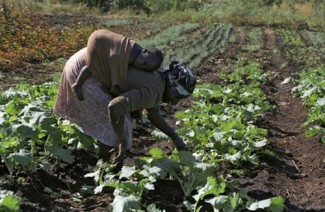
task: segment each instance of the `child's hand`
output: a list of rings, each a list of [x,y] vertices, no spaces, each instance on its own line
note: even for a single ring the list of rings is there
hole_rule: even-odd
[[[73,85],[72,83],[72,87],[71,85],[73,91],[74,91],[77,97],[80,101],[84,100],[84,98],[82,92],[82,87],[78,86],[77,85],[75,82]]]

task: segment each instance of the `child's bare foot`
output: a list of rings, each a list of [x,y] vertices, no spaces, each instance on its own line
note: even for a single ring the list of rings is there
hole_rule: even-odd
[[[74,91],[77,97],[80,101],[83,100],[84,100],[84,98],[82,92],[82,87],[78,86],[75,82],[72,86],[72,90]]]

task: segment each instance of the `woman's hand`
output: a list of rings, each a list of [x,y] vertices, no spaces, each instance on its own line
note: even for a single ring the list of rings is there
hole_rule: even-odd
[[[121,169],[123,166],[124,158],[125,160],[126,151],[122,146],[122,144],[119,144],[118,149],[118,153],[117,157],[113,159],[113,164],[114,162],[115,166],[113,170],[114,173],[118,173]]]
[[[178,151],[185,150],[186,148],[186,146],[182,139],[183,138],[178,137],[174,139],[173,138],[173,142]]]

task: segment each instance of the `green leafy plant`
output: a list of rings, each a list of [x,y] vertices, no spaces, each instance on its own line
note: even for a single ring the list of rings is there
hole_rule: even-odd
[[[20,208],[20,199],[14,195],[13,196],[13,192],[6,190],[0,190],[0,211],[11,212],[18,212]]]
[[[298,34],[291,30],[285,29],[277,29],[277,34],[278,32],[280,36],[285,44],[293,46],[304,46],[304,43],[302,39]]]
[[[296,95],[300,96],[304,103],[310,108],[307,120],[303,126],[310,128],[306,132],[306,137],[311,137],[319,134],[323,137],[321,139],[324,144],[325,142],[325,88],[325,70],[324,66],[320,66],[320,67],[312,69],[305,71],[300,74],[300,79],[297,81],[298,85],[291,90]]]
[[[256,51],[262,48],[263,44],[263,37],[262,33],[261,28],[257,27],[253,28],[248,28],[247,38],[247,42],[242,47],[243,50],[252,51]]]
[[[194,95],[197,99],[191,108],[185,111],[176,112],[176,116],[181,120],[184,127],[178,131],[189,143],[195,151],[200,152],[203,156],[206,151],[210,152],[209,156],[205,156],[205,161],[216,162],[227,161],[238,167],[244,161],[251,161],[254,165],[258,163],[257,158],[254,152],[268,143],[267,138],[267,131],[254,125],[254,121],[261,115],[263,111],[269,110],[271,107],[260,87],[260,83],[265,82],[266,78],[262,73],[259,65],[252,63],[245,66],[239,67],[232,72],[221,74],[220,77],[224,82],[225,86],[205,84],[197,86]]]
[[[69,163],[75,162],[71,150],[65,147],[69,144],[73,144],[81,148],[86,147],[94,150],[94,140],[82,133],[78,127],[65,121],[61,121],[51,112],[57,92],[57,83],[46,83],[39,86],[33,86],[21,84],[15,89],[10,89],[4,92],[0,96],[0,123],[1,127],[0,134],[1,141],[0,152],[1,159],[5,162],[11,176],[16,168],[20,167],[27,171],[33,171],[37,166],[47,171],[49,168],[49,159],[54,158]]]
[[[214,169],[213,165],[201,162],[195,159],[191,152],[183,151],[177,153],[173,159],[179,163],[179,166],[180,170],[173,170],[169,173],[173,175],[172,176],[176,177],[178,181],[179,181],[184,193],[184,199],[186,199],[191,196],[191,194],[198,186],[202,186],[206,181],[208,176],[209,176],[213,175]]]

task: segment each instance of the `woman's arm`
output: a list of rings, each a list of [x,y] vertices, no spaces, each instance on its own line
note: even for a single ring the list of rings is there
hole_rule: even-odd
[[[178,150],[183,150],[185,147],[185,145],[183,141],[175,131],[174,129],[170,127],[160,112],[159,106],[155,108],[147,109],[148,113],[148,118],[153,125],[171,138],[174,144]]]

